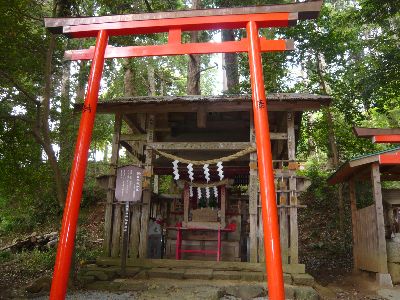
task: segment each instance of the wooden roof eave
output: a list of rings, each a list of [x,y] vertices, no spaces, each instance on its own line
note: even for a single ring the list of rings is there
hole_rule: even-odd
[[[393,153],[397,153],[399,150],[399,148],[395,148],[387,151],[379,152],[378,153],[350,160],[341,165],[338,170],[331,175],[327,180],[329,185],[333,185],[344,182],[353,177],[359,177],[361,169],[365,168],[372,163],[377,162],[379,163],[381,155]]]
[[[110,114],[121,113],[129,114],[134,113],[145,113],[149,112],[153,113],[182,112],[197,112],[200,106],[206,106],[208,112],[246,111],[250,111],[252,107],[251,96],[247,95],[241,95],[237,96],[179,96],[173,97],[169,96],[163,97],[140,97],[122,98],[104,101],[99,101],[97,109],[98,113]],[[282,93],[280,94],[267,94],[268,111],[296,111],[317,110],[324,106],[329,106],[332,97],[318,95],[288,94]],[[82,102],[74,105],[74,112],[82,111],[83,106]]]

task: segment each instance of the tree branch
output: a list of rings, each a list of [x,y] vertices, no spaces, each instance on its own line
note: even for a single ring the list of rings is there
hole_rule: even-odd
[[[17,89],[27,97],[27,99],[34,103],[35,105],[39,105],[41,104],[40,101],[37,100],[34,95],[33,95],[29,92],[19,83],[13,78],[5,72],[2,70],[0,70],[0,76],[7,80],[10,83]]]

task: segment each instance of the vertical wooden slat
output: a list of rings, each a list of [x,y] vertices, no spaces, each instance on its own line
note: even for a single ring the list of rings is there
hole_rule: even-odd
[[[131,258],[136,258],[138,257],[138,253],[140,236],[140,225],[141,207],[135,204],[132,208],[131,228],[130,231],[130,245],[129,254]]]
[[[152,166],[152,161],[153,151],[147,147],[146,152],[146,159],[144,176],[143,185],[143,202],[141,218],[141,226],[139,248],[139,258],[147,258],[148,236],[148,228],[149,216],[151,201],[151,196],[152,192],[151,187],[151,177],[153,173]],[[149,114],[147,121],[147,142],[154,142],[154,135],[155,115]]]
[[[112,226],[113,222],[113,204],[115,196],[115,187],[117,170],[118,162],[119,144],[122,122],[122,114],[116,114],[114,124],[114,130],[112,142],[111,158],[109,174],[107,196],[105,211],[104,236],[104,240],[103,245],[104,251],[107,256],[111,255]]]
[[[249,184],[248,188],[249,198],[249,211],[250,231],[249,235],[250,243],[250,262],[257,262],[258,258],[257,251],[258,253],[257,232],[257,219],[258,211],[258,180],[257,157],[257,153],[250,153],[250,165]],[[250,112],[250,142],[255,142],[255,136],[253,120],[253,114],[254,113]]]
[[[379,256],[379,273],[388,273],[387,261],[386,242],[385,237],[384,216],[382,198],[382,194],[380,172],[379,163],[371,163],[371,176],[373,191],[373,197],[375,202],[375,206],[377,233],[377,237]]]
[[[122,220],[121,213],[121,205],[117,203],[114,207],[113,227],[112,234],[112,239],[111,256],[114,257],[118,257],[119,253],[120,253],[121,233]]]
[[[353,268],[355,271],[358,270],[357,247],[358,246],[357,239],[358,236],[356,226],[357,216],[356,211],[357,213],[356,197],[355,182],[353,177],[349,181],[349,195],[351,207],[352,225],[353,246]]]

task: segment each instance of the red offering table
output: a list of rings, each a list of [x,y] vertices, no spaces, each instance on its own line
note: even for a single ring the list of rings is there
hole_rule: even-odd
[[[221,257],[221,232],[234,232],[236,229],[236,224],[229,224],[227,227],[223,228],[214,229],[210,228],[190,228],[182,227],[180,223],[176,225],[178,226],[166,228],[172,230],[177,230],[176,246],[175,249],[176,260],[181,260],[181,253],[193,253],[214,254],[218,255],[216,261],[220,261]],[[190,249],[182,249],[182,231],[217,231],[218,237],[217,250],[212,250]]]

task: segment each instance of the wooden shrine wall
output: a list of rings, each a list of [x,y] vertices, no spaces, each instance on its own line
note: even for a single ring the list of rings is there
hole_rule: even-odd
[[[117,113],[115,120],[112,154],[110,167],[105,218],[104,250],[107,256],[118,257],[120,253],[122,241],[123,207],[115,201],[114,195],[116,172],[118,164],[118,154],[121,144],[137,161],[137,165],[144,168],[143,204],[131,207],[131,213],[129,256],[143,258],[147,257],[147,227],[151,210],[151,186],[153,150],[145,150],[145,143],[154,144],[155,115],[137,114],[135,121]],[[284,164],[280,163],[275,166],[275,176],[280,225],[282,255],[284,264],[298,264],[298,234],[297,211],[300,206],[297,202],[298,186],[295,168],[290,167],[296,165],[295,146],[295,134],[294,113],[288,111],[282,121],[288,138],[283,139],[279,136],[279,143],[275,143],[273,151],[278,152],[287,146],[288,157]],[[249,198],[247,214],[249,225],[248,233],[250,246],[248,251],[250,262],[261,262],[265,260],[264,255],[261,210],[259,199],[259,190],[257,164],[257,153],[250,153],[250,160],[249,189],[248,187]],[[234,245],[225,245],[234,260],[240,260],[240,244],[237,240]],[[121,128],[123,119],[129,126],[130,134],[121,134]],[[255,141],[252,125],[250,125],[250,133],[249,144]],[[231,143],[242,147],[243,142]],[[165,211],[171,208],[165,206]],[[177,143],[181,148],[181,143]]]

